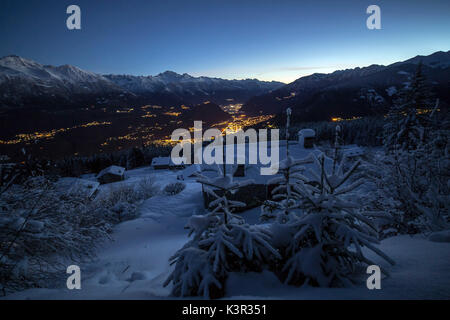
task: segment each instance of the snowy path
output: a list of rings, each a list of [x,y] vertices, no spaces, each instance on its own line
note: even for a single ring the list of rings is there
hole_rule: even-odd
[[[186,182],[186,189],[174,196],[159,195],[145,201],[140,208],[140,217],[134,220],[125,222],[116,227],[113,236],[113,241],[106,244],[100,251],[95,263],[81,265],[82,275],[82,290],[56,289],[32,289],[11,295],[7,298],[32,299],[152,299],[165,298],[170,294],[170,289],[163,288],[162,284],[168,275],[169,267],[168,259],[187,241],[187,232],[184,228],[188,217],[193,214],[203,212],[203,205],[200,185],[194,182]]]
[[[381,280],[381,290],[368,290],[365,285],[365,281],[359,286],[351,288],[298,288],[281,284],[275,276],[267,271],[265,275],[255,274],[235,274],[230,277],[227,290],[230,296],[237,299],[362,299],[450,299],[450,243],[438,243],[429,241],[421,235],[411,236],[404,235],[385,239],[379,248],[396,261],[396,265],[392,267],[388,265],[378,257],[368,252],[367,255],[374,261],[387,268],[390,272],[390,277]]]

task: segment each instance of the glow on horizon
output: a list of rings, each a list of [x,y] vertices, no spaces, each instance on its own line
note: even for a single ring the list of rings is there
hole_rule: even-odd
[[[361,61],[359,60],[355,63],[349,63],[345,64],[336,63],[332,65],[320,67],[305,67],[299,66],[272,68],[270,69],[261,69],[260,71],[252,70],[242,72],[242,70],[215,70],[208,70],[197,72],[188,73],[193,76],[197,77],[202,76],[232,80],[257,79],[263,81],[278,81],[288,84],[302,77],[308,76],[317,73],[329,74],[340,70],[351,69],[359,67],[362,68],[372,65],[382,65],[386,66],[398,62],[410,59],[418,55],[429,55],[438,51],[447,51],[450,49],[447,48],[441,49],[421,50],[421,52],[410,53],[404,52],[394,56],[389,59],[385,57],[371,61]]]

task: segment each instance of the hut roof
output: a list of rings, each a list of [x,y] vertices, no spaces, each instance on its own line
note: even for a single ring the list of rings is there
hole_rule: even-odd
[[[249,155],[252,155],[250,146],[255,144],[246,144],[245,151],[245,158],[238,157],[236,150],[236,145],[232,146],[227,146],[227,148],[235,147],[234,154],[234,164],[226,164],[226,173],[228,174],[234,171],[238,165],[237,160],[244,162],[245,168],[245,175],[242,177],[234,177],[235,181],[251,179],[257,184],[265,184],[270,180],[280,174],[280,173],[273,175],[261,175],[260,168],[269,167],[269,165],[260,164],[258,157],[258,163],[254,164],[250,163]],[[313,160],[312,153],[317,155],[321,153],[318,149],[307,149],[301,148],[299,144],[295,141],[289,141],[289,153],[292,158],[297,159],[305,159],[304,167],[309,167],[314,168],[316,167]],[[202,164],[201,167],[202,171],[202,175],[212,177],[216,176],[222,169],[224,165],[216,165],[218,164],[208,165]],[[284,140],[279,141],[279,158],[277,162],[281,165],[286,158],[286,141]],[[325,165],[327,169],[331,169],[333,161],[329,157],[325,157]],[[268,141],[268,148],[270,153],[272,145]],[[256,143],[256,151],[258,147]]]
[[[118,166],[113,165],[111,166],[106,168],[101,171],[97,176],[98,179],[106,174],[110,174],[119,176],[123,176],[124,172],[125,172],[125,168]]]
[[[311,137],[315,137],[315,131],[312,129],[303,129],[299,131],[298,134],[308,138]]]

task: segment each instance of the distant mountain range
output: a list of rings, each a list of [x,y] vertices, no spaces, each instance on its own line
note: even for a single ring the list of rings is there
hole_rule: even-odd
[[[434,53],[428,56],[418,56],[411,59],[386,66],[377,65],[338,71],[328,74],[315,74],[300,78],[289,84],[253,80],[228,80],[179,74],[169,71],[153,76],[101,75],[67,65],[57,67],[44,65],[16,56],[8,56],[0,59],[0,154],[7,154],[13,159],[21,159],[23,146],[35,156],[59,158],[76,154],[85,155],[101,152],[111,152],[153,142],[163,143],[175,128],[190,128],[195,120],[205,121],[205,127],[229,123],[238,118],[227,113],[220,105],[243,103],[242,112],[249,117],[259,115],[279,115],[269,121],[275,123],[284,122],[283,112],[288,106],[293,109],[293,123],[306,121],[329,120],[333,117],[347,118],[386,113],[398,91],[409,84],[419,62],[423,62],[423,70],[430,88],[441,101],[440,108],[447,108],[450,104],[450,51]],[[266,117],[246,118],[241,119],[262,119]]]
[[[217,78],[199,77],[167,71],[154,76],[110,75],[102,75],[82,70],[74,66],[64,65],[59,67],[44,65],[16,56],[8,56],[0,59],[0,108],[12,110],[19,107],[34,108],[49,108],[54,107],[58,109],[91,106],[127,106],[153,104],[168,107],[184,105],[198,105],[209,101],[214,105],[222,105],[234,103],[244,103],[242,111],[248,115],[271,114],[279,114],[288,107],[292,108],[297,120],[313,121],[318,120],[328,120],[332,117],[340,117],[344,118],[384,113],[389,107],[397,91],[408,84],[420,60],[423,64],[423,71],[433,92],[440,98],[442,107],[450,105],[450,51],[444,52],[440,51],[427,56],[417,56],[411,59],[386,66],[379,65],[336,71],[329,74],[316,73],[309,76],[302,77],[287,85],[275,81],[267,82],[254,79],[240,80],[226,80]]]
[[[105,75],[105,77],[122,88],[137,95],[152,99],[156,96],[160,97],[165,96],[169,99],[176,99],[173,103],[196,104],[209,100],[218,104],[242,103],[254,96],[267,93],[284,85],[284,83],[274,81],[270,82],[260,81],[255,79],[235,80],[226,80],[218,78],[200,77],[194,77],[186,73],[181,75],[171,71],[167,71],[156,76]]]
[[[66,65],[57,67],[45,65],[17,56],[12,55],[0,58],[0,107],[32,107],[71,106],[107,104],[128,105],[141,103],[146,104],[150,103],[164,105],[197,104],[209,101],[217,104],[236,103],[242,103],[253,96],[263,94],[280,87],[285,84],[278,82],[265,82],[254,79],[238,80],[226,80],[217,78],[195,77],[185,74],[181,75],[171,71],[167,71],[156,76],[104,75],[82,70],[74,66]]]
[[[355,116],[362,116],[383,113],[387,111],[397,91],[407,85],[417,68],[417,64],[421,61],[423,65],[422,69],[430,88],[436,96],[440,98],[442,107],[448,107],[450,103],[450,51],[444,52],[440,51],[427,56],[417,56],[411,59],[386,66],[378,65],[337,71],[329,74],[314,74],[300,78],[289,84],[265,94],[251,98],[241,109],[248,115],[263,114],[279,114],[288,107],[292,107],[296,120],[303,121],[328,120],[332,117],[349,118]]]

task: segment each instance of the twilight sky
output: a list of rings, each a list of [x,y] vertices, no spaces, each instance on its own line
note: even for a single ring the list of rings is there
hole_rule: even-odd
[[[212,76],[231,79],[253,78],[290,82],[302,76],[318,72],[327,73],[335,70],[375,64],[387,64],[412,57],[419,54],[427,55],[440,50],[446,51],[450,49],[450,0],[421,1],[411,0],[382,1],[376,0],[318,0],[312,1],[290,0],[59,0],[0,0],[0,56],[15,54],[41,63],[54,65],[71,64],[87,70],[102,73],[145,75],[154,75],[167,70],[194,75]],[[72,4],[79,5],[82,13],[81,30],[70,31],[66,27],[66,7]],[[366,8],[372,4],[380,5],[382,30],[367,30],[366,25]]]

